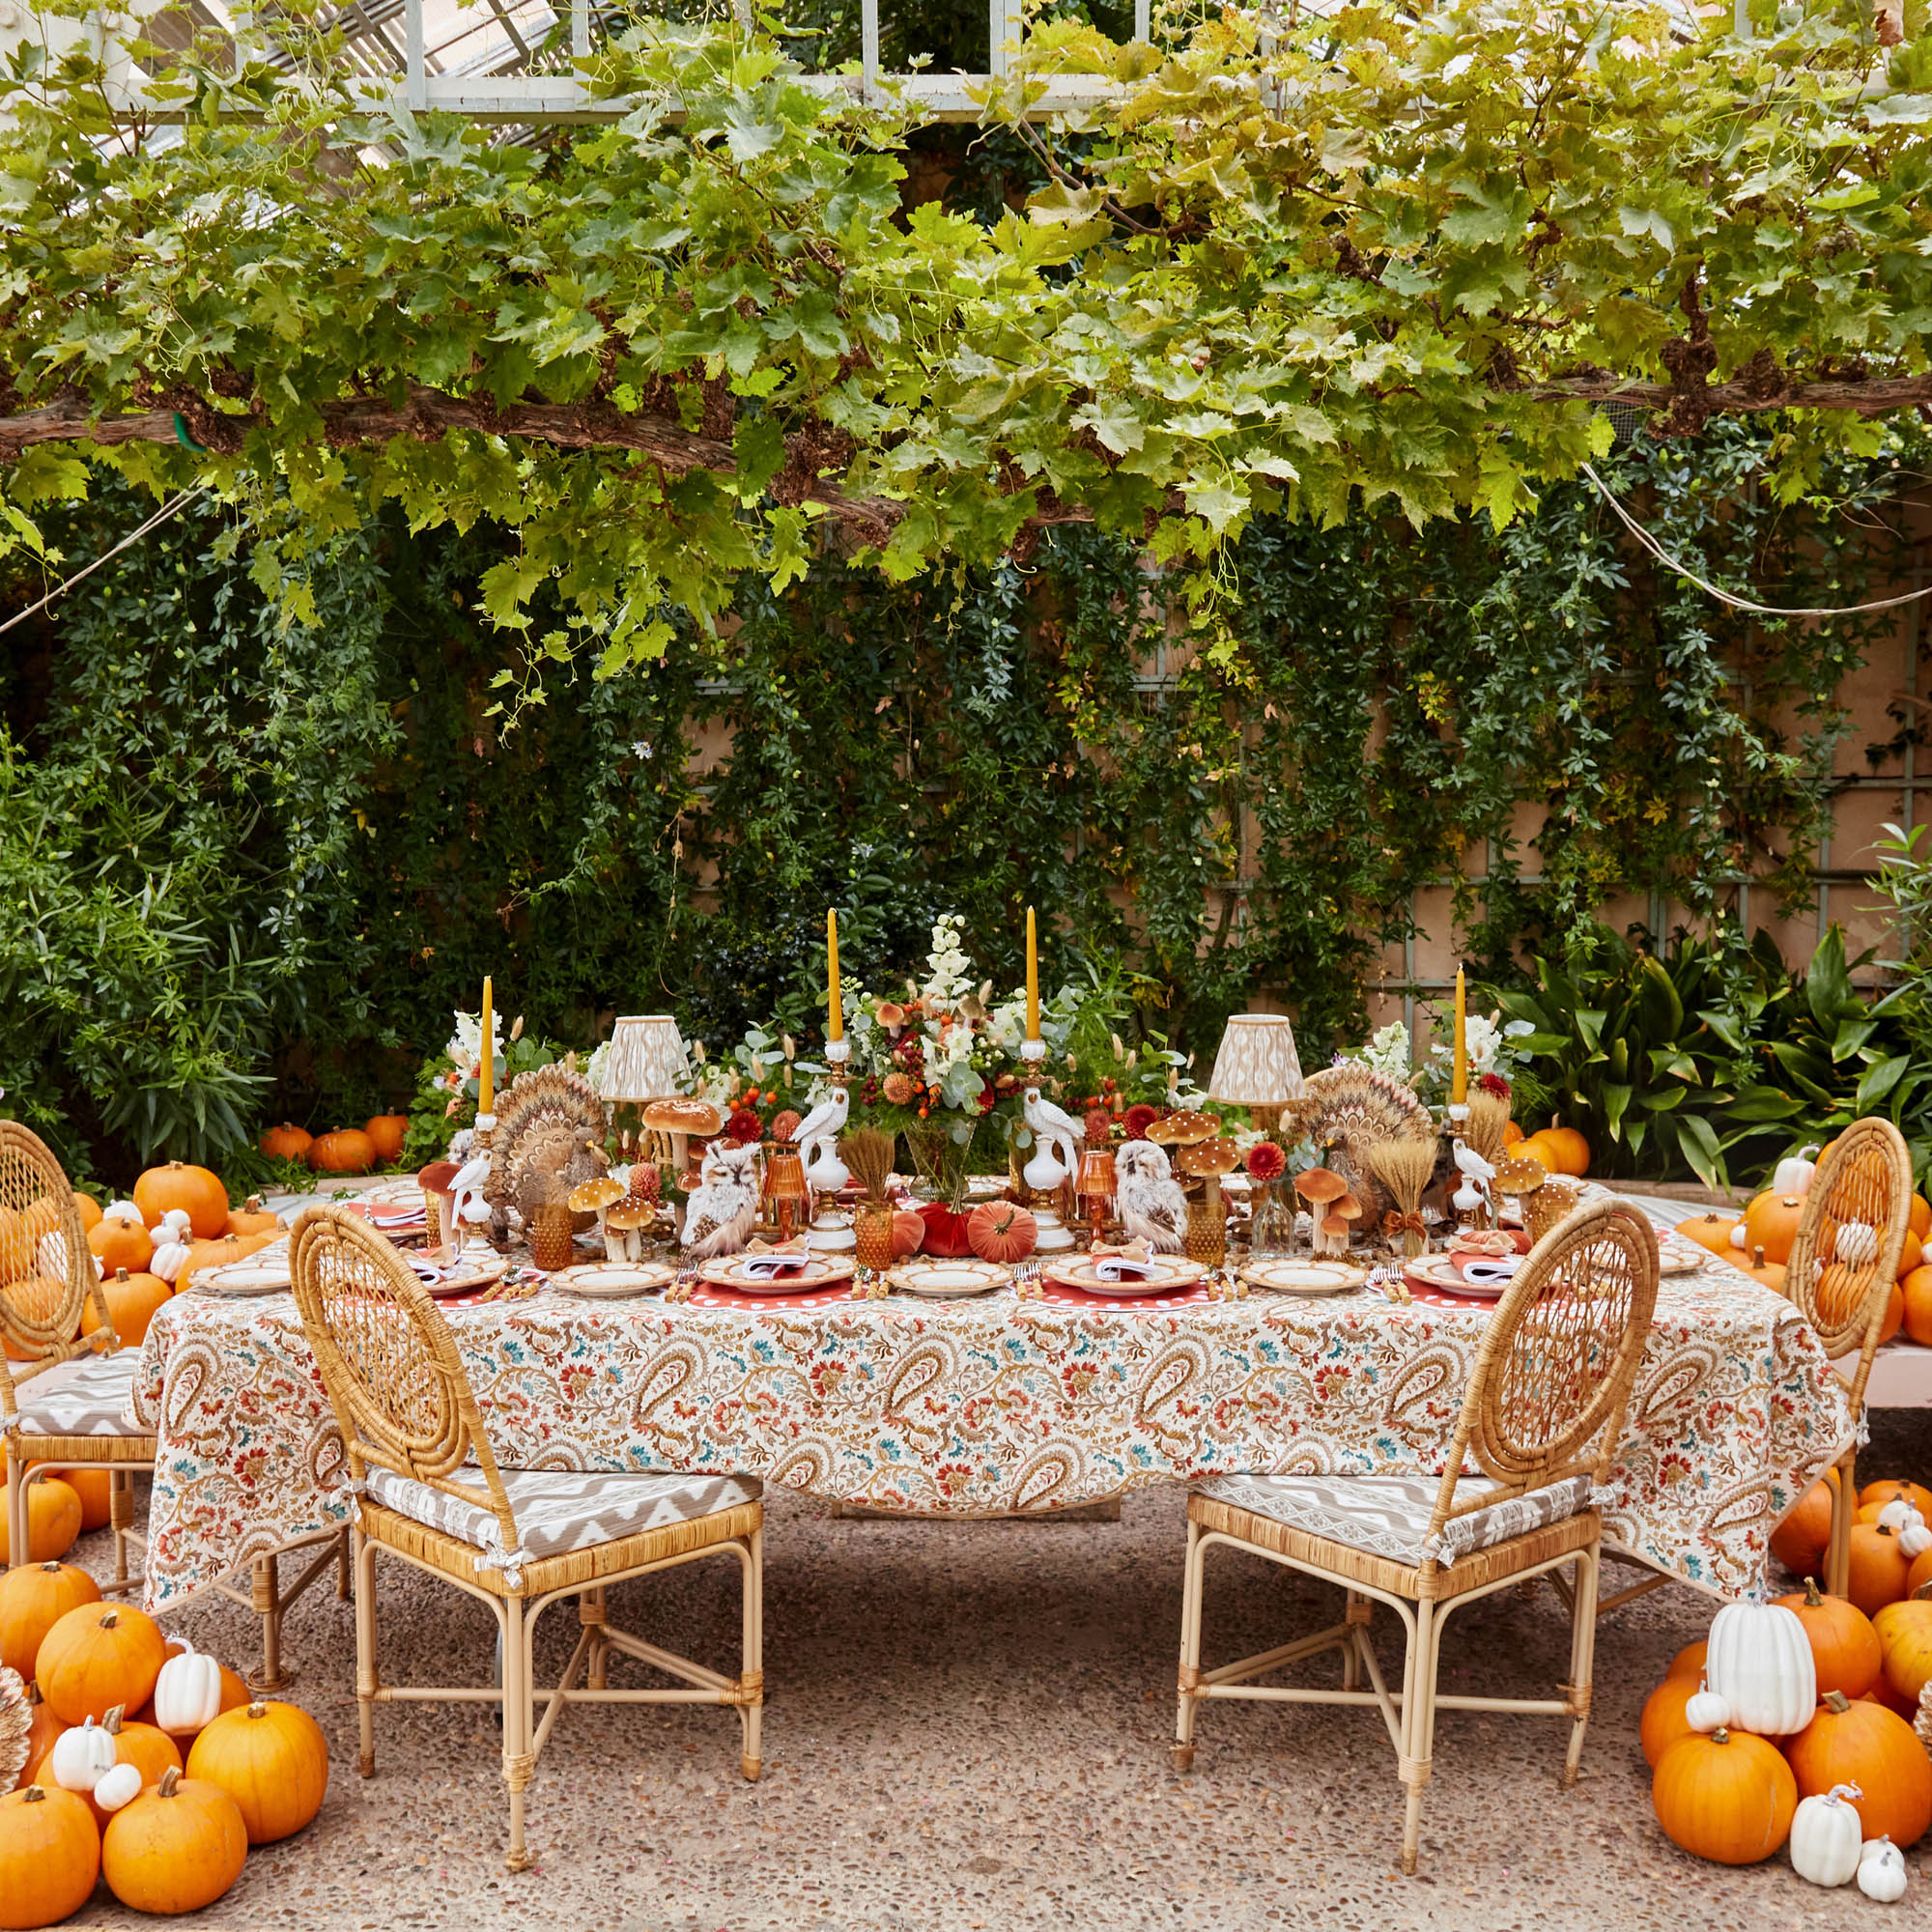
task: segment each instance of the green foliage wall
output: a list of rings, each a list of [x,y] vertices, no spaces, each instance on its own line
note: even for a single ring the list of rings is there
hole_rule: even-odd
[[[1482,522],[1423,530],[1364,515],[1333,530],[1258,524],[1236,558],[1242,625],[1234,649],[1197,650],[1123,545],[1070,527],[996,572],[952,571],[898,588],[828,559],[780,601],[754,582],[718,638],[684,631],[651,672],[598,683],[584,665],[527,659],[476,614],[476,580],[504,551],[491,527],[420,541],[393,523],[342,541],[317,582],[318,627],[284,631],[249,577],[247,532],[192,513],[108,565],[30,631],[0,668],[0,1085],[81,1166],[118,1177],[147,1151],[213,1152],[284,1113],[325,1127],[401,1096],[489,971],[504,1006],[546,1036],[589,1044],[615,1011],[675,1009],[690,1032],[721,1042],[775,1015],[813,1036],[823,908],[839,905],[849,975],[875,978],[921,955],[935,913],[964,913],[985,971],[1013,980],[1025,903],[1048,910],[1050,980],[1087,952],[1126,952],[1150,1024],[1210,1050],[1223,1013],[1266,987],[1298,1009],[1307,1063],[1357,1023],[1372,951],[1405,929],[1411,888],[1454,873],[1473,841],[1503,834],[1519,795],[1550,807],[1540,856],[1506,850],[1486,899],[1464,894],[1463,925],[1498,971],[1519,940],[1556,945],[1612,892],[1657,888],[1712,912],[1774,826],[1787,833],[1794,881],[1808,853],[1841,719],[1829,694],[1879,632],[1874,622],[1742,626],[1676,579],[1634,565],[1582,487],[1558,489],[1498,541]],[[1896,542],[1890,469],[1845,472],[1817,503],[1776,512],[1752,492],[1762,440],[1732,430],[1624,453],[1608,469],[1662,536],[1727,581],[1791,604],[1856,602]],[[66,519],[64,570],[100,552],[138,518],[136,499],[107,483]]]

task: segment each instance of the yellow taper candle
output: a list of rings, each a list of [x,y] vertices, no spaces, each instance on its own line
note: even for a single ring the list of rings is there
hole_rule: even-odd
[[[1456,979],[1451,1104],[1461,1105],[1466,1101],[1467,1078],[1466,1004],[1465,977],[1463,968],[1460,965]]]
[[[487,976],[483,984],[481,1014],[481,1050],[479,1069],[478,1112],[483,1116],[493,1113],[494,1084],[493,981]]]
[[[839,1041],[843,1038],[842,1004],[836,910],[827,910],[827,951],[829,978],[827,1041]]]
[[[1039,1039],[1038,984],[1036,912],[1030,906],[1027,910],[1026,949],[1026,1037],[1030,1040]]]

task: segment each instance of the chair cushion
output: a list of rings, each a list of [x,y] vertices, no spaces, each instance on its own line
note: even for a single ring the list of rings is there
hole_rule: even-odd
[[[1205,1479],[1193,1486],[1198,1492],[1349,1548],[1404,1564],[1417,1565],[1430,1555],[1447,1566],[1461,1556],[1570,1518],[1589,1506],[1593,1482],[1585,1473],[1548,1487],[1504,1498],[1490,1506],[1448,1520],[1432,1548],[1428,1529],[1439,1493],[1440,1478],[1430,1476],[1378,1477],[1343,1475],[1230,1476]],[[1464,1477],[1456,1486],[1459,1506],[1498,1491],[1500,1486],[1488,1477]]]
[[[15,1426],[27,1435],[88,1436],[139,1436],[153,1434],[133,1419],[131,1401],[133,1378],[141,1351],[126,1347],[112,1353],[85,1355],[15,1386],[19,1419]]]
[[[371,1463],[365,1485],[368,1498],[415,1521],[472,1545],[507,1572],[528,1562],[610,1542],[677,1522],[697,1520],[759,1498],[762,1485],[755,1477],[656,1472],[613,1473],[556,1470],[500,1470],[522,1544],[518,1551],[503,1550],[499,1523],[492,1511]],[[484,1489],[480,1470],[466,1467],[454,1480]]]

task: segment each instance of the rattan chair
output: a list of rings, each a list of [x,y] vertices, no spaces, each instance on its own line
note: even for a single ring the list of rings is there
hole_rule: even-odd
[[[0,1120],[0,1428],[5,1434],[9,1550],[14,1564],[28,1560],[29,1482],[64,1469],[106,1469],[116,1574],[103,1590],[129,1591],[140,1580],[129,1575],[128,1548],[144,1541],[133,1528],[133,1474],[153,1469],[156,1437],[131,1421],[129,1408],[138,1350],[121,1349],[83,1231],[71,1183],[51,1151],[23,1124]],[[97,1325],[84,1337],[78,1333],[90,1300]]]
[[[1227,1698],[1378,1706],[1394,1745],[1407,1800],[1401,1859],[1405,1872],[1415,1871],[1423,1787],[1430,1778],[1435,1713],[1444,1708],[1566,1716],[1572,1723],[1562,1783],[1574,1783],[1590,1708],[1601,1523],[1594,1498],[1612,1463],[1657,1295],[1658,1242],[1647,1218],[1622,1203],[1601,1202],[1577,1209],[1540,1241],[1491,1317],[1441,1477],[1295,1476],[1214,1478],[1196,1486],[1189,1499],[1175,1765],[1192,1769],[1196,1717],[1205,1701]],[[1518,1699],[1438,1695],[1436,1686],[1442,1627],[1450,1611],[1568,1562],[1576,1566],[1570,1678],[1560,1698]],[[1213,1670],[1200,1668],[1206,1556],[1211,1547],[1229,1546],[1342,1585],[1348,1596],[1344,1622]],[[1377,1602],[1394,1608],[1406,1633],[1403,1688],[1394,1693],[1385,1685],[1368,1629]],[[1250,1681],[1331,1649],[1343,1654],[1341,1689],[1261,1686]],[[1483,1474],[1462,1474],[1470,1457]]]
[[[373,1705],[394,1699],[501,1702],[503,1776],[510,1802],[509,1869],[526,1870],[525,1798],[537,1757],[569,1702],[730,1705],[741,1718],[743,1775],[758,1777],[762,1697],[762,1510],[757,1481],[749,1478],[499,1469],[446,1318],[385,1240],[353,1213],[314,1207],[298,1219],[291,1245],[292,1281],[307,1336],[342,1431],[357,1493],[354,1554],[361,1775],[374,1775]],[[501,1645],[501,1688],[384,1687],[378,1676],[375,1555],[379,1548],[491,1606]],[[611,1584],[712,1555],[737,1559],[743,1579],[742,1671],[728,1677],[608,1625],[605,1594]],[[555,1690],[533,1687],[533,1630],[544,1609],[565,1596],[579,1599],[582,1633]],[[641,1661],[687,1688],[611,1690],[606,1672],[612,1650]]]
[[[1867,1119],[1857,1122],[1836,1140],[1817,1164],[1785,1270],[1784,1293],[1815,1330],[1847,1392],[1855,1431],[1861,1423],[1864,1393],[1909,1226],[1912,1181],[1910,1156],[1901,1135],[1888,1121]],[[1855,1441],[1826,1477],[1833,1500],[1826,1565],[1826,1589],[1842,1597],[1849,1581],[1849,1540],[1857,1506]]]

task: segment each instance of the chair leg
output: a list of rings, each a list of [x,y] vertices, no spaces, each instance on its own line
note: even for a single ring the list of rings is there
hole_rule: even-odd
[[[502,1768],[510,1806],[510,1842],[505,1865],[512,1874],[529,1869],[533,1862],[525,1844],[525,1795],[533,1773],[534,1759],[530,1747],[533,1722],[529,1649],[521,1598],[503,1599],[501,1617],[503,1678],[501,1710],[503,1722]]]
[[[113,1536],[116,1583],[125,1585],[129,1579],[128,1553],[128,1535],[133,1520],[133,1472],[125,1466],[109,1466],[110,1522]]]
[[[1832,1494],[1832,1517],[1826,1562],[1825,1587],[1828,1594],[1841,1597],[1847,1594],[1849,1579],[1849,1540],[1857,1506],[1856,1475],[1856,1451],[1855,1447],[1825,1476]]]
[[[1346,1594],[1346,1621],[1350,1630],[1350,1637],[1343,1650],[1343,1690],[1355,1690],[1362,1688],[1362,1669],[1359,1646],[1354,1634],[1358,1624],[1365,1627],[1373,1602],[1357,1591],[1348,1590]]]
[[[1565,1764],[1560,1782],[1562,1789],[1574,1788],[1577,1776],[1581,1750],[1591,1706],[1595,1627],[1602,1550],[1595,1547],[1578,1551],[1576,1569],[1572,1663],[1567,1697],[1574,1715]]]
[[[6,1450],[6,1503],[8,1537],[8,1557],[11,1568],[23,1566],[29,1559],[28,1526],[29,1519],[26,1500],[26,1465],[9,1436]]]
[[[374,1776],[373,1710],[380,1683],[377,1654],[377,1605],[374,1546],[359,1529],[352,1531],[353,1554],[360,1774],[365,1778]]]
[[[739,1706],[743,1730],[741,1769],[748,1781],[757,1781],[761,1774],[762,1663],[762,1530],[753,1530],[749,1540],[749,1559],[744,1567],[743,1647],[741,1689],[749,1700]]]
[[[271,1552],[254,1559],[251,1575],[253,1607],[263,1622],[263,1667],[255,1688],[267,1691],[285,1689],[291,1681],[282,1668],[280,1646],[283,1606],[279,1591],[279,1575],[276,1555]]]
[[[346,1525],[341,1533],[337,1548],[338,1553],[337,1597],[340,1602],[350,1602],[353,1596],[353,1572],[352,1532]]]
[[[1194,1731],[1199,1700],[1193,1695],[1199,1677],[1205,1576],[1205,1549],[1199,1525],[1189,1519],[1183,1575],[1180,1651],[1179,1669],[1176,1742],[1171,1750],[1173,1766],[1178,1773],[1191,1772],[1194,1759]]]
[[[1399,1761],[1399,1778],[1406,1790],[1401,1867],[1406,1875],[1414,1875],[1417,1866],[1422,1793],[1430,1776],[1434,1715],[1435,1635],[1434,1604],[1426,1599],[1417,1604],[1406,1660],[1402,1724],[1403,1746]]]
[[[608,1663],[610,1647],[606,1634],[608,1608],[605,1589],[600,1586],[587,1589],[578,1599],[580,1623],[590,1634],[591,1643],[586,1662],[585,1688],[592,1690],[608,1689]]]

